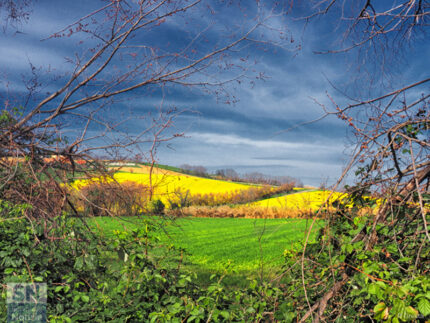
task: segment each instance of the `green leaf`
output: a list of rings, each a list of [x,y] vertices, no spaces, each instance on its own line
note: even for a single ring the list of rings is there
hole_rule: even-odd
[[[83,257],[78,257],[78,259],[77,257],[74,265],[74,268],[78,270],[82,269],[83,265]]]
[[[380,302],[374,307],[375,319],[382,320],[388,319],[387,318],[389,314],[389,310],[385,303],[384,302]]]
[[[56,305],[56,309],[58,313],[62,313],[64,312],[64,308],[63,304],[59,303]]]
[[[386,304],[383,302],[381,302],[377,304],[374,308],[375,315],[377,313],[383,312],[382,311],[386,308]]]
[[[228,320],[230,317],[230,313],[227,311],[221,311],[220,314],[224,319]]]
[[[89,296],[85,295],[82,295],[81,298],[83,302],[88,303],[89,301]]]
[[[416,319],[418,316],[418,310],[417,310],[411,306],[407,306],[409,307],[406,307],[407,316],[406,319],[409,320]]]
[[[255,313],[255,309],[252,307],[248,307],[246,311],[248,313]]]
[[[418,316],[418,311],[416,310],[412,307],[405,304],[404,301],[398,299],[394,301],[394,305],[395,304],[393,309],[396,313],[398,318],[403,321],[408,321],[414,319]]]
[[[430,301],[425,298],[421,298],[417,306],[420,313],[425,316],[430,315]]]

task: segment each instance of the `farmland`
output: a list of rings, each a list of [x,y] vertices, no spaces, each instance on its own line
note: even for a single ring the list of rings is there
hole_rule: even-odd
[[[183,218],[171,222],[166,220],[165,233],[159,232],[162,243],[172,243],[178,247],[184,248],[189,256],[189,262],[213,270],[222,270],[225,263],[230,260],[233,268],[239,270],[254,270],[258,268],[260,259],[266,264],[278,265],[282,263],[282,255],[285,249],[290,249],[294,243],[299,242],[303,239],[305,230],[308,225],[307,220],[295,219],[273,219],[267,220],[261,219],[201,218]],[[97,226],[102,234],[111,235],[114,230],[130,230],[144,223],[144,219],[139,219],[128,218],[124,221],[116,218],[103,217],[92,219],[93,223]]]
[[[344,194],[336,192],[327,191],[319,190],[313,190],[311,191],[298,192],[296,193],[262,200],[252,203],[251,202],[251,206],[273,208],[282,208],[296,210],[310,210],[315,211],[330,197],[329,203],[333,203],[332,202],[342,198]]]
[[[430,323],[430,87],[429,62],[430,0],[410,1],[185,1],[68,1],[0,0],[0,24],[2,28],[0,141],[0,322],[148,322],[153,323],[296,322],[423,322]]]
[[[148,166],[137,165],[133,167],[123,167],[116,170],[112,177],[102,178],[83,179],[75,181],[72,186],[77,191],[89,185],[102,182],[135,183],[146,187],[150,186],[153,191],[152,198],[161,201],[166,205],[186,199],[187,205],[182,206],[198,205],[212,207],[227,204],[237,210],[243,203],[248,213],[252,215],[252,210],[257,210],[261,212],[278,209],[284,211],[283,215],[269,216],[270,217],[300,217],[306,212],[314,212],[330,197],[330,203],[343,197],[341,193],[328,191],[304,189],[297,189],[292,186],[279,187],[240,183],[223,180],[193,176],[160,168],[154,168],[151,175]],[[191,210],[193,215],[199,213]]]
[[[256,196],[257,201],[246,204],[213,206],[207,205],[183,207],[179,212],[166,209],[166,217],[99,217],[91,218],[90,222],[101,236],[112,236],[114,232],[132,230],[145,225],[148,220],[161,221],[162,229],[153,232],[160,246],[173,246],[183,253],[182,264],[186,271],[196,272],[201,277],[207,277],[214,273],[228,273],[228,279],[232,279],[233,283],[243,284],[244,277],[269,277],[280,269],[284,261],[284,251],[299,247],[303,241],[309,220],[297,218],[302,215],[302,210],[309,211],[309,199],[312,198],[311,211],[321,205],[328,196],[328,192],[293,189],[290,194],[260,199]],[[199,196],[199,202],[207,202],[201,196],[213,196],[212,202],[236,194],[243,196],[244,191],[263,189],[261,186],[192,176],[169,170],[154,167],[152,176],[154,187],[154,197],[166,203],[178,191],[190,192],[190,201],[196,201],[195,196]],[[116,170],[112,179],[120,183],[134,182],[146,186],[149,180],[149,168],[141,165],[137,167],[124,167]],[[97,178],[89,180],[81,180],[74,183],[74,187],[78,190],[101,179]],[[322,221],[318,221],[312,232],[310,242],[314,239]],[[264,187],[266,193],[276,192],[276,187]],[[162,253],[157,252],[153,255],[160,257]]]
[[[301,219],[244,219],[222,218],[182,218],[174,221],[163,220],[163,229],[156,232],[160,245],[173,245],[184,250],[183,264],[186,270],[194,272],[203,277],[216,273],[220,274],[227,272],[230,278],[235,275],[234,282],[244,283],[240,276],[251,277],[256,277],[263,272],[264,277],[268,277],[279,269],[284,261],[284,252],[298,247],[303,240],[306,229],[309,225],[308,221]],[[101,235],[112,236],[114,231],[129,231],[146,224],[147,218],[127,218],[123,219],[107,217],[91,218],[91,223]],[[311,240],[312,241],[322,222],[318,222],[312,233]]]
[[[154,168],[153,172],[151,176],[152,185],[154,192],[154,199],[158,199],[166,203],[168,199],[177,194],[184,194],[187,192],[191,195],[199,194],[201,195],[208,194],[219,195],[248,189],[253,186],[245,184],[223,181],[193,176],[167,170],[160,168]],[[113,178],[104,179],[104,180],[109,181],[115,180],[119,183],[132,182],[148,186],[150,181],[150,176],[149,167],[141,165],[137,167],[125,167],[114,173]],[[83,187],[93,182],[103,181],[103,179],[96,178],[94,179],[83,179],[74,182],[73,187],[78,190]]]

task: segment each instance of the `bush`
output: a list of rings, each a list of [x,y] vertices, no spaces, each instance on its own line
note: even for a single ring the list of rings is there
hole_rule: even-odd
[[[289,305],[290,311],[300,318],[320,315],[323,321],[333,322],[347,320],[401,322],[422,320],[426,321],[430,315],[430,281],[428,273],[430,266],[430,246],[422,219],[415,215],[420,213],[417,205],[393,205],[390,210],[390,216],[396,217],[395,221],[377,224],[375,228],[377,235],[377,242],[371,248],[369,240],[360,238],[372,230],[375,223],[375,216],[371,213],[365,214],[361,213],[363,205],[358,206],[358,200],[370,207],[374,202],[361,196],[351,196],[352,201],[344,201],[345,205],[340,205],[336,213],[328,217],[316,243],[308,244],[303,255],[303,245],[286,254],[286,277],[288,288],[284,291],[295,306]],[[304,287],[309,300],[325,299],[323,312],[319,314],[309,312],[309,308],[304,292]]]
[[[0,201],[0,256],[0,274],[2,294],[0,301],[0,321],[6,321],[6,284],[10,282],[46,282],[48,291],[47,312],[49,322],[141,322],[145,321],[162,322],[178,321],[198,322],[211,320],[215,322],[232,321],[244,321],[248,322],[269,320],[286,317],[281,306],[275,305],[283,302],[281,291],[277,288],[251,281],[247,289],[234,290],[224,287],[221,277],[212,277],[207,288],[196,284],[195,276],[172,269],[163,268],[151,258],[151,234],[152,228],[151,224],[130,232],[118,232],[112,237],[108,236],[99,239],[88,231],[78,218],[60,217],[56,219],[58,225],[51,237],[42,238],[43,222],[32,223],[23,215],[28,206],[16,206]],[[128,257],[118,257],[119,251]]]
[[[141,215],[147,208],[149,193],[148,187],[134,182],[129,181],[121,183],[121,184],[114,181],[104,181],[102,182],[94,182],[85,186],[78,191],[75,191],[73,201],[77,204],[79,209],[84,211],[84,214],[88,216],[130,216]]]
[[[314,212],[307,210],[287,209],[272,207],[244,206],[235,206],[235,207],[223,205],[221,206],[212,207],[206,206],[192,206],[184,208],[180,210],[170,210],[166,213],[174,217],[188,216],[199,217],[222,218],[259,218],[266,219],[289,218],[309,218],[314,216]]]
[[[160,200],[158,199],[154,199],[156,200],[152,200],[150,203],[149,209],[150,213],[157,215],[160,215],[164,213],[165,207],[164,203]]]
[[[0,160],[0,178],[5,179],[0,184],[0,197],[4,200],[6,200],[13,204],[22,205],[32,205],[33,207],[26,209],[26,214],[35,219],[50,218],[60,215],[66,202],[65,192],[57,182],[52,178],[47,177],[47,170],[43,168],[40,164],[22,159],[21,161],[13,160],[8,163],[4,160]]]

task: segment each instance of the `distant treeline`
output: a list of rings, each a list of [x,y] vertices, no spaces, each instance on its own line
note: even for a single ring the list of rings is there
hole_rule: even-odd
[[[204,166],[198,165],[194,165],[184,164],[180,166],[183,173],[198,176],[209,178],[212,178],[237,182],[243,182],[257,184],[273,185],[278,186],[288,183],[295,183],[295,187],[302,187],[303,183],[298,179],[288,176],[272,176],[268,175],[258,172],[253,172],[242,174],[240,174],[231,168],[219,169],[214,172],[216,173],[210,174]]]

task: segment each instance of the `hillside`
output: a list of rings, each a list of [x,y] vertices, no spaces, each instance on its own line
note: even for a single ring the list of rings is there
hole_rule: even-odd
[[[312,189],[295,189],[287,193],[278,187],[272,187],[213,179],[180,173],[180,169],[162,165],[154,167],[150,177],[150,166],[131,163],[118,166],[112,164],[115,171],[112,178],[103,179],[99,178],[79,180],[74,182],[73,187],[78,190],[92,183],[104,182],[133,183],[146,187],[152,186],[153,192],[152,199],[161,201],[168,207],[173,201],[179,205],[191,205],[200,206],[200,210],[188,210],[190,215],[199,216],[228,216],[219,214],[227,209],[213,209],[213,207],[227,204],[231,206],[226,214],[243,217],[263,217],[265,213],[269,217],[269,211],[275,211],[276,215],[271,214],[270,217],[296,217],[303,213],[296,211],[312,212],[316,211],[331,193],[330,203],[342,196],[342,193]],[[211,207],[202,211],[201,207]],[[279,213],[278,210],[289,211]],[[258,215],[253,215],[258,210]],[[245,212],[250,214],[241,214]]]
[[[303,210],[303,209],[315,211],[324,203],[331,194],[330,201],[331,203],[336,200],[340,198],[345,195],[342,193],[329,191],[317,190],[298,192],[277,197],[270,198],[258,201],[250,204],[251,206],[260,207],[275,208],[297,210]]]
[[[240,191],[248,190],[257,186],[253,185],[206,178],[185,174],[163,168],[154,167],[151,178],[153,191],[153,199],[158,199],[165,203],[170,199],[181,199],[188,198],[192,196],[203,196],[212,200],[220,199],[222,194],[225,198]],[[92,183],[111,182],[114,180],[120,183],[132,182],[148,187],[150,186],[150,167],[145,165],[138,165],[134,166],[112,167],[118,171],[114,173],[113,178],[105,178],[81,179],[74,182],[72,186],[78,190]]]

